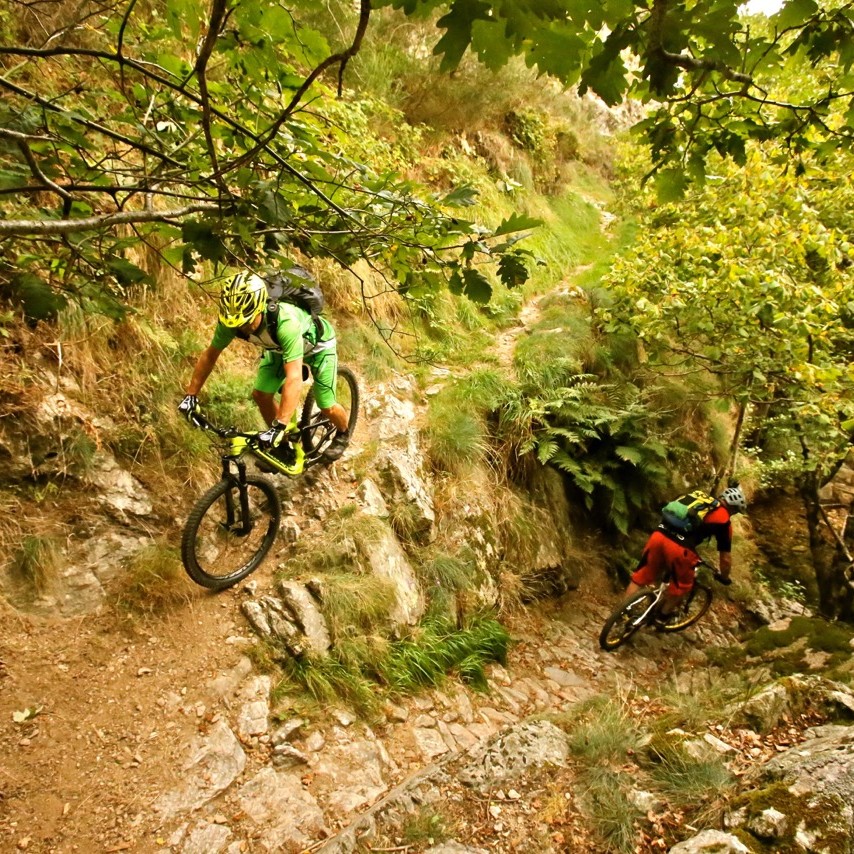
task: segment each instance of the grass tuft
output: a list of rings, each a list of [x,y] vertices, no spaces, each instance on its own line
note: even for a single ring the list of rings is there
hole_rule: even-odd
[[[555,722],[567,731],[570,751],[580,759],[593,764],[611,761],[625,761],[626,757],[638,750],[642,737],[630,711],[622,702],[616,702],[613,697],[597,696],[580,705],[571,716],[558,718]]]
[[[192,589],[182,566],[178,550],[172,544],[155,542],[138,551],[129,561],[124,573],[111,592],[117,609],[129,615],[150,617],[163,614],[189,601]]]
[[[628,798],[626,792],[628,781],[625,776],[606,768],[590,768],[584,775],[582,785],[582,799],[592,820],[593,827],[606,843],[608,851],[619,852],[634,852],[637,838],[636,822],[642,816],[638,809]]]
[[[395,692],[408,692],[441,684],[449,672],[456,670],[462,680],[478,690],[488,690],[488,681],[483,667],[491,661],[505,662],[509,643],[509,634],[496,620],[476,616],[462,630],[456,630],[446,621],[426,622],[414,637],[395,643],[392,647],[388,658],[381,667],[380,677]]]
[[[54,588],[61,559],[61,547],[55,538],[36,535],[25,535],[14,551],[8,565],[11,576],[37,596],[44,596]]]

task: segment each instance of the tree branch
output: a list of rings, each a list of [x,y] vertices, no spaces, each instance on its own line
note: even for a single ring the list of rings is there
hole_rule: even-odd
[[[257,154],[272,141],[285,121],[290,117],[305,94],[313,83],[325,70],[334,65],[340,64],[339,81],[339,97],[341,92],[342,76],[347,63],[359,50],[369,22],[371,9],[370,0],[361,0],[360,15],[353,41],[347,50],[329,56],[313,69],[291,99],[280,115],[266,131],[258,137],[256,145],[222,169],[224,174],[238,168]]]
[[[114,225],[149,222],[166,222],[181,218],[194,213],[219,211],[222,207],[217,203],[211,202],[192,205],[177,209],[158,211],[154,210],[124,211],[97,216],[73,219],[53,220],[0,220],[0,237],[29,235],[44,236],[73,233],[79,231],[109,227]]]
[[[34,177],[63,198],[69,201],[73,196],[65,189],[48,178],[42,171],[35,159],[25,139],[19,139],[17,142],[18,146]]]

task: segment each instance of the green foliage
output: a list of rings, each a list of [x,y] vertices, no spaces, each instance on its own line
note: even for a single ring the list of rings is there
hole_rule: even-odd
[[[649,506],[650,496],[660,493],[669,480],[669,463],[678,449],[665,443],[663,418],[649,407],[641,392],[633,386],[600,385],[585,375],[579,375],[569,384],[528,399],[524,416],[530,426],[530,438],[521,445],[521,453],[535,452],[538,462],[551,465],[562,471],[579,491],[588,510],[597,510],[597,515],[613,524],[622,534],[627,532],[635,514]]]
[[[287,682],[302,688],[318,703],[324,706],[344,701],[360,712],[370,716],[378,709],[380,697],[377,692],[375,683],[358,670],[332,657],[315,659],[303,658],[296,659],[286,656],[279,659]]]
[[[452,672],[479,691],[489,689],[483,666],[492,661],[505,662],[510,636],[500,624],[489,618],[475,617],[464,628],[456,629],[446,622],[435,621],[426,623],[410,638],[392,642],[379,638],[358,637],[354,627],[339,636],[329,656],[321,658],[307,657],[295,659],[286,654],[274,653],[288,681],[301,687],[318,702],[325,704],[343,700],[366,714],[375,711],[383,696],[377,682],[393,693],[412,692],[439,684]]]
[[[435,845],[449,838],[452,834],[452,829],[449,825],[448,819],[429,806],[421,806],[416,814],[407,818],[401,833],[403,841],[408,845],[423,844]]]
[[[577,84],[581,95],[590,90],[611,106],[630,97],[660,105],[636,126],[651,153],[663,196],[679,195],[689,180],[703,181],[707,162],[715,155],[724,156],[743,166],[748,142],[780,139],[795,154],[812,148],[824,153],[839,144],[850,145],[854,137],[854,104],[850,95],[854,14],[847,5],[790,0],[770,19],[745,19],[738,5],[727,0],[711,0],[700,15],[689,15],[678,5],[658,6],[652,15],[646,3],[615,2],[574,7],[568,12],[565,4],[533,4],[519,0],[467,3],[433,0],[381,0],[380,5],[387,5],[413,16],[436,10],[436,25],[443,34],[435,46],[443,70],[454,70],[469,51],[490,69],[502,68],[517,54],[542,74],[554,76],[565,88]]]
[[[425,623],[419,633],[412,638],[393,644],[388,657],[380,666],[380,676],[393,692],[408,692],[440,684],[449,672],[455,671],[462,680],[478,690],[487,690],[489,686],[483,666],[491,661],[505,662],[510,639],[506,629],[493,619],[475,616],[463,629],[455,630],[449,623],[438,621]]]
[[[667,748],[661,747],[657,762],[651,768],[652,775],[663,791],[680,807],[695,807],[712,793],[719,798],[730,788],[734,787],[735,779],[727,768],[724,758],[696,759],[691,756],[679,745],[674,744]]]
[[[241,430],[250,431],[263,428],[263,422],[257,407],[251,397],[253,379],[251,375],[220,370],[212,374],[205,386],[205,395],[203,405],[204,412],[214,423],[236,427]]]
[[[818,618],[800,617],[792,617],[787,628],[776,632],[764,626],[752,634],[745,643],[746,653],[755,656],[792,646],[799,638],[804,638],[808,648],[833,654],[837,656],[849,656],[851,649],[852,629],[839,624],[831,623]],[[798,659],[802,657],[802,650],[798,650]]]
[[[460,214],[461,199],[446,191],[434,195],[402,174],[411,168],[419,135],[395,110],[366,97],[341,102],[317,79],[326,67],[342,71],[365,35],[354,19],[345,50],[333,51],[323,33],[281,9],[241,5],[225,13],[216,5],[202,21],[195,6],[173,2],[146,15],[127,15],[123,6],[84,10],[86,38],[79,45],[73,12],[55,33],[39,31],[38,42],[50,48],[30,47],[25,31],[0,51],[16,68],[16,84],[6,83],[0,125],[8,133],[0,151],[0,188],[3,192],[0,243],[6,263],[0,270],[0,289],[34,320],[55,317],[67,300],[76,300],[87,311],[121,317],[135,288],[152,283],[152,264],[137,257],[141,242],[173,269],[202,278],[224,267],[276,265],[295,246],[310,256],[330,258],[347,267],[362,258],[405,290],[417,276],[421,288],[455,288],[480,303],[489,300],[492,287],[481,266],[493,266],[505,286],[518,286],[527,276],[524,254],[504,232],[492,241],[490,231]],[[396,129],[394,141],[373,131],[382,125]]]
[[[640,814],[638,809],[628,798],[629,785],[623,776],[607,767],[595,767],[587,769],[581,782],[580,794],[586,811],[590,816],[594,829],[607,845],[607,850],[629,854],[635,850],[636,836],[635,824]]]
[[[641,742],[641,734],[628,708],[613,698],[598,696],[582,704],[569,715],[555,720],[568,734],[569,746],[572,753],[589,765],[601,765],[611,761],[620,762],[637,750]]]
[[[471,406],[466,407],[452,391],[444,390],[430,400],[427,426],[425,430],[431,460],[438,470],[453,473],[459,473],[486,460],[489,452],[488,438],[484,421],[479,412]]]
[[[647,212],[633,249],[616,260],[608,279],[615,301],[596,312],[603,329],[627,331],[641,341],[651,370],[701,381],[700,392],[708,395],[711,381],[717,384],[720,398],[754,403],[755,423],[749,415],[746,431],[758,445],[766,483],[822,484],[848,450],[852,438],[842,425],[854,412],[854,380],[850,368],[854,331],[846,320],[852,285],[849,236],[837,227],[850,200],[849,181],[839,180],[850,171],[850,157],[840,156],[821,165],[811,160],[809,172],[782,175],[751,149],[741,170],[722,168],[720,178],[684,204],[663,205]]]

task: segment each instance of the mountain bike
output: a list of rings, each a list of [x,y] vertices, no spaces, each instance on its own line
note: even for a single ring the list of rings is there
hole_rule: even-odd
[[[247,471],[245,456],[254,457],[262,471],[295,477],[324,460],[324,453],[337,432],[335,426],[318,410],[313,393],[308,393],[298,421],[294,421],[280,448],[261,447],[257,433],[242,432],[233,427],[220,428],[197,411],[192,417],[194,425],[217,436],[226,446],[221,458],[221,479],[199,498],[189,514],[183,532],[181,546],[182,562],[189,576],[198,584],[211,590],[222,590],[235,584],[255,570],[270,550],[277,535],[281,518],[281,505],[278,492],[269,478]],[[348,429],[352,433],[358,418],[359,391],[355,375],[347,367],[339,367],[336,388],[337,401],[349,411]]]
[[[606,651],[613,651],[623,644],[643,626],[654,624],[658,630],[668,633],[682,631],[697,623],[710,608],[713,596],[711,588],[695,580],[692,590],[681,600],[674,612],[663,619],[659,608],[671,581],[667,573],[657,588],[641,590],[621,604],[606,620],[599,637],[600,647]],[[721,577],[718,568],[702,559],[696,566],[705,566],[710,569],[716,581],[720,581]]]

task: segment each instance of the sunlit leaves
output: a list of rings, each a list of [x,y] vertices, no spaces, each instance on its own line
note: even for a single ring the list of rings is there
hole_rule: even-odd
[[[652,151],[654,169],[682,170],[690,182],[703,178],[705,161],[716,152],[743,165],[747,142],[777,139],[798,153],[828,143],[849,146],[854,142],[854,123],[846,98],[836,105],[837,95],[853,89],[843,78],[854,63],[854,11],[849,4],[812,0],[787,0],[769,21],[757,17],[747,20],[736,0],[708,0],[692,5],[611,0],[601,4],[577,0],[561,3],[532,3],[527,0],[421,0],[380,0],[380,5],[392,5],[410,14],[424,14],[437,8],[446,12],[437,22],[444,33],[434,49],[443,56],[442,69],[454,69],[468,49],[492,69],[502,66],[513,53],[523,56],[526,62],[568,86],[580,82],[580,92],[591,91],[612,105],[632,97],[663,102],[659,112],[670,115],[660,134],[647,124],[640,127]],[[808,78],[793,84],[792,66],[816,67],[824,78],[818,88]]]
[[[701,376],[726,399],[764,405],[762,434],[776,436],[780,447],[799,447],[800,470],[828,471],[850,443],[839,423],[854,411],[854,330],[847,305],[854,290],[854,267],[849,239],[854,191],[848,178],[854,163],[842,154],[822,166],[810,160],[805,171],[783,173],[754,151],[747,154],[741,171],[721,163],[703,191],[692,194],[683,202],[645,209],[637,241],[628,255],[618,259],[608,278],[616,301],[597,315],[608,330],[628,330],[643,342],[649,370],[681,375],[688,381]]]

